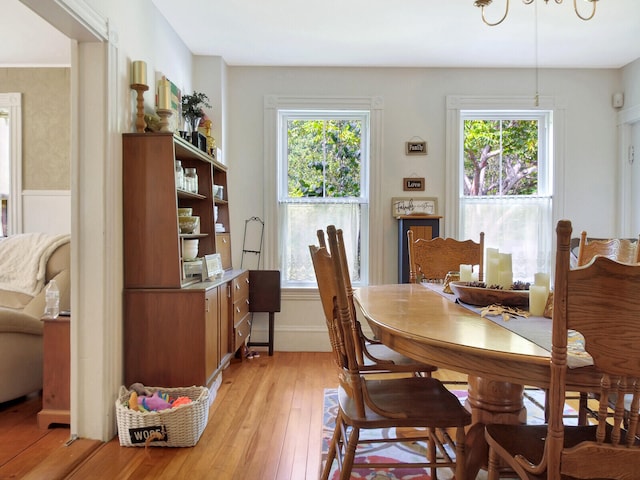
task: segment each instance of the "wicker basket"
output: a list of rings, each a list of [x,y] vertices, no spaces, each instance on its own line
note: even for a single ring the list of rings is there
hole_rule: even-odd
[[[121,446],[128,446],[143,447],[147,445],[169,447],[190,447],[195,445],[198,441],[207,424],[209,409],[209,392],[207,388],[194,386],[190,387],[178,388],[146,387],[152,391],[160,391],[174,398],[181,396],[185,396],[191,399],[192,403],[156,412],[142,412],[131,410],[128,406],[128,400],[132,391],[121,385],[118,399],[116,401],[116,411],[119,440]],[[161,438],[148,440],[152,432],[158,432]]]

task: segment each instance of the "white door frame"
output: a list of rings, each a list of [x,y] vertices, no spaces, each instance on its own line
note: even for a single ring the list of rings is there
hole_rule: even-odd
[[[632,238],[637,237],[639,231],[632,231],[633,223],[632,187],[638,188],[640,185],[632,185],[632,166],[632,129],[634,124],[640,121],[640,105],[620,111],[617,116],[618,132],[618,157],[619,172],[618,183],[620,193],[618,203],[618,220],[619,236]],[[635,151],[635,156],[640,157],[640,151]],[[638,161],[637,157],[634,161]]]

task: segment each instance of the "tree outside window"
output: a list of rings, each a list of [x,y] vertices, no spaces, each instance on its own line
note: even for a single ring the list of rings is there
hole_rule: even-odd
[[[485,231],[485,244],[489,247],[499,248],[501,252],[511,253],[513,257],[514,280],[532,280],[536,271],[548,271],[549,257],[549,239],[551,235],[551,198],[547,147],[549,140],[546,136],[549,117],[543,112],[474,112],[462,115],[463,138],[462,143],[462,164],[460,184],[460,198],[461,238],[476,238],[481,231]]]
[[[343,231],[352,282],[357,283],[363,276],[363,253],[367,248],[367,240],[362,231],[368,212],[367,186],[368,152],[367,144],[368,114],[364,112],[282,112],[281,128],[286,130],[286,148],[281,151],[280,193],[279,197],[282,239],[281,246],[281,263],[285,286],[310,286],[315,284],[315,277],[309,254],[308,245],[318,243],[314,233],[319,229],[325,230],[327,225],[332,224]]]

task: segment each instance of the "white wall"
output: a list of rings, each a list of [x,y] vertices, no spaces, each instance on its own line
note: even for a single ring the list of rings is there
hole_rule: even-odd
[[[253,216],[265,217],[263,198],[263,98],[267,94],[357,96],[381,95],[384,100],[383,147],[383,206],[393,197],[403,195],[402,178],[410,176],[426,177],[425,195],[439,198],[439,214],[448,215],[445,200],[445,130],[446,120],[445,97],[449,95],[535,95],[535,71],[519,69],[466,69],[296,68],[228,67],[229,110],[227,130],[229,138],[225,154],[229,160],[232,239],[234,265],[240,265],[244,221]],[[567,104],[565,156],[557,159],[565,170],[566,192],[564,205],[559,206],[560,217],[571,219],[576,229],[586,230],[594,236],[614,236],[616,229],[615,216],[611,214],[616,205],[617,151],[616,109],[611,106],[611,94],[621,90],[621,72],[617,70],[546,70],[540,72],[540,95],[562,97]],[[294,297],[283,291],[283,311],[276,315],[276,348],[282,350],[329,349],[319,301],[297,293]],[[370,221],[384,237],[384,282],[395,283],[397,278],[397,224],[389,210],[383,209],[383,217]],[[417,135],[428,142],[429,156],[409,157],[404,156],[404,142]],[[264,322],[256,322],[253,335],[260,335]],[[309,236],[309,243],[315,243],[314,232],[300,232]],[[264,268],[278,268],[266,263]],[[269,230],[276,225],[265,225]]]

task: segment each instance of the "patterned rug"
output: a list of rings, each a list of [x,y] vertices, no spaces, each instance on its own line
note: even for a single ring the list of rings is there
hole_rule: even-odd
[[[374,444],[363,446],[359,445],[356,454],[356,462],[377,462],[424,461],[425,455],[425,443],[416,441],[391,444]],[[387,468],[383,469],[353,469],[351,479],[365,480],[432,480],[427,470],[418,468]],[[324,389],[324,407],[323,428],[322,461],[323,467],[328,451],[328,445],[333,433],[338,408],[337,401],[337,389]],[[544,392],[537,389],[525,389],[524,401],[527,412],[528,423],[535,424],[544,423]],[[395,435],[395,429],[383,429],[385,430],[361,431],[361,438],[382,438]],[[450,470],[444,468],[438,470],[438,480],[448,480],[454,477]],[[577,418],[577,412],[567,404],[565,408],[565,414],[568,419]],[[334,461],[329,480],[339,480],[337,461]],[[456,390],[452,390],[464,405],[467,395],[467,391],[462,389]],[[481,470],[476,480],[486,480],[486,472]],[[565,422],[570,423],[570,419]]]

